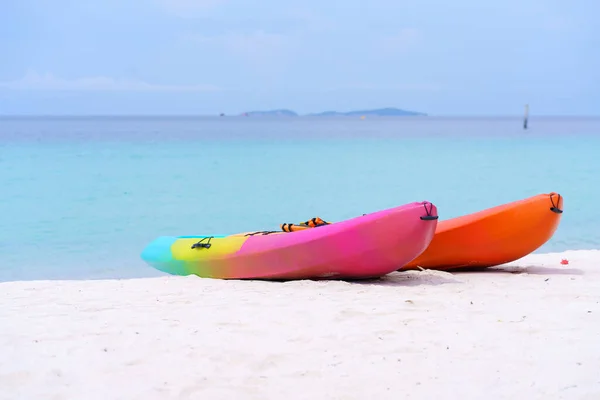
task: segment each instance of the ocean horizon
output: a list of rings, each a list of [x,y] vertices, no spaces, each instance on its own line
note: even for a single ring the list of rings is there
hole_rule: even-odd
[[[142,262],[140,252],[149,241],[161,235],[222,234],[265,229],[278,229],[280,223],[305,220],[314,216],[336,221],[414,201],[428,200],[437,205],[441,219],[452,218],[541,193],[555,191],[565,197],[564,214],[555,236],[535,253],[600,248],[600,213],[592,203],[600,194],[596,181],[600,171],[600,117],[529,116],[529,129],[522,128],[522,116],[464,117],[452,116],[342,117],[140,116],[0,116],[0,182],[2,186],[0,232],[0,281],[40,279],[92,279],[145,277],[163,275]]]
[[[198,114],[186,113],[82,113],[75,114],[63,113],[0,114],[0,120],[23,119],[119,119],[123,118],[148,119],[225,119],[234,117],[239,118],[264,120],[269,119],[315,119],[319,120],[332,119],[358,119],[359,115],[312,115],[316,113],[299,114],[294,116],[276,115],[265,115],[247,116],[242,112],[221,115],[217,113]],[[366,117],[375,119],[404,120],[419,119],[438,120],[497,120],[514,119],[522,121],[525,117],[520,113],[508,114],[456,114],[434,114],[420,115],[388,116],[370,115]],[[528,121],[537,120],[600,120],[600,115],[574,114],[553,114],[543,115],[538,114],[528,117]]]

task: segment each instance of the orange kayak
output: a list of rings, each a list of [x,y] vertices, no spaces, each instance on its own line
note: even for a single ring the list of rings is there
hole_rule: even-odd
[[[516,260],[536,250],[551,238],[558,227],[563,210],[563,198],[560,194],[551,192],[508,203],[471,214],[439,222],[433,240],[423,253],[399,270],[417,269],[417,267],[439,270],[452,270],[464,268],[478,268],[495,266]]]

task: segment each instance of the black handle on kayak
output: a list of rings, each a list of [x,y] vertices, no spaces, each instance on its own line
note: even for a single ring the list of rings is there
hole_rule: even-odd
[[[421,216],[420,219],[428,221],[429,220],[436,220],[440,217],[436,215],[432,215],[433,205],[432,203],[427,202],[423,202],[423,204],[426,214],[425,216]],[[426,206],[429,205],[429,208]]]
[[[557,194],[558,198],[556,204],[555,203],[553,198],[553,194],[550,195],[550,199],[552,206],[551,208],[550,206],[550,210],[555,213],[559,214],[563,213],[563,210],[558,207],[560,203],[561,195],[559,194]]]
[[[191,248],[192,249],[198,248],[202,249],[203,248],[208,249],[212,246],[210,242],[210,240],[214,237],[212,236],[208,237],[205,237],[200,240],[192,245]],[[208,239],[207,242],[205,242],[203,241],[207,239]]]

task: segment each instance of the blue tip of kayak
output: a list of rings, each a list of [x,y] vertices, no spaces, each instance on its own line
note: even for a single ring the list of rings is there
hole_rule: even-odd
[[[226,235],[195,235],[191,236],[162,236],[155,239],[146,246],[141,253],[141,259],[154,268],[160,271],[176,275],[187,275],[188,273],[185,267],[185,261],[174,259],[171,250],[171,246],[179,239],[188,238],[196,238],[201,239],[206,237],[221,238],[226,237]]]
[[[141,254],[142,259],[147,262],[167,262],[173,260],[171,250],[171,246],[175,243],[177,239],[176,237],[163,236],[157,238],[148,244],[143,250]]]
[[[171,246],[177,241],[178,237],[165,236],[157,238],[148,244],[143,250],[140,257],[148,264],[159,271],[177,275],[185,275],[185,262],[183,261],[174,259],[171,250]]]

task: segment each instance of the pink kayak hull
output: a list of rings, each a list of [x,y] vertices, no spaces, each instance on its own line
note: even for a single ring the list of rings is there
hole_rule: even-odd
[[[199,248],[191,249],[189,245],[200,240],[183,237],[173,237],[171,241],[162,238],[162,246],[156,241],[148,245],[141,257],[155,268],[166,272],[183,275],[193,274],[204,277],[227,279],[365,279],[379,277],[397,270],[417,257],[426,249],[433,238],[437,225],[437,208],[430,202],[415,202],[319,227],[290,233],[257,234],[235,238],[242,243],[238,250],[225,254],[209,253],[213,247],[233,237],[215,238],[211,239],[211,248],[205,249]],[[172,251],[175,245],[186,239],[185,251]]]

